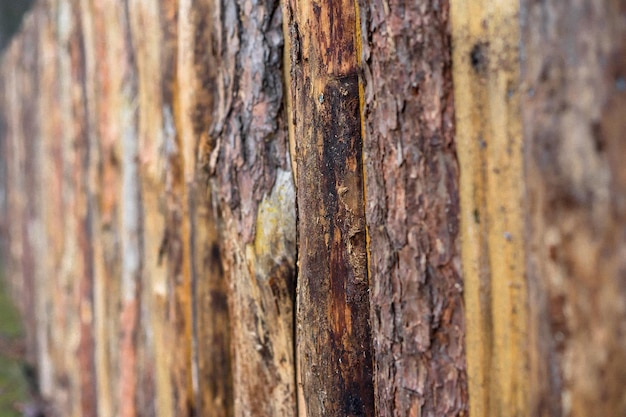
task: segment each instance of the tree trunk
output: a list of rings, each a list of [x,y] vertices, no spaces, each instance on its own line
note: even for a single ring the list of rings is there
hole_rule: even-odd
[[[378,416],[458,416],[467,414],[467,390],[464,339],[465,326],[459,245],[459,178],[454,131],[454,108],[452,84],[448,1],[437,1],[422,5],[392,1],[387,4],[361,1],[365,88],[364,113],[367,202],[366,213],[369,235],[373,336],[376,366],[375,373]]]
[[[374,416],[371,342],[369,312],[361,123],[360,117],[359,48],[360,41],[357,37],[357,12],[354,2],[346,1],[335,4],[328,2],[292,1],[287,6],[292,107],[292,121],[294,125],[297,180],[299,263],[297,302],[296,348],[302,388],[301,416]]]
[[[565,7],[557,1],[441,0],[413,4],[405,1],[252,0],[40,0],[29,13],[0,60],[0,220],[3,256],[12,295],[25,318],[26,361],[36,366],[46,415],[57,416],[485,416],[625,416],[623,388],[626,383],[626,240],[626,175],[621,165],[626,105],[626,9],[620,1],[585,0]]]

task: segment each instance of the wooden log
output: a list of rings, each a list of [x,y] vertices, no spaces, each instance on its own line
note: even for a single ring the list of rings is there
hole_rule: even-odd
[[[212,86],[215,79],[214,66],[210,66],[212,34],[211,22],[214,6],[210,1],[194,2],[183,0],[179,2],[178,19],[178,34],[176,80],[176,100],[175,113],[179,142],[180,174],[184,191],[182,205],[188,228],[188,239],[191,315],[192,335],[188,336],[192,343],[192,351],[189,356],[194,398],[193,411],[202,415],[229,416],[233,414],[233,401],[232,370],[227,286],[220,258],[220,238],[213,210],[208,174],[205,168],[208,161],[206,157],[215,146],[208,136],[213,102]],[[204,160],[198,160],[197,156],[204,156]]]
[[[166,315],[169,327],[166,347],[170,360],[170,372],[173,406],[173,415],[190,415],[194,407],[194,400],[191,368],[192,352],[191,253],[191,228],[188,203],[188,186],[185,178],[186,160],[184,129],[184,123],[181,119],[181,93],[179,83],[179,72],[185,73],[179,59],[181,52],[181,37],[186,35],[182,21],[187,17],[181,1],[169,1],[162,5],[162,24],[164,29],[163,48],[163,104],[166,110],[165,118],[170,130],[169,144],[170,148],[166,151],[165,190],[166,194],[165,205],[166,229],[163,248],[167,263],[167,305]]]
[[[137,151],[139,186],[141,201],[141,253],[142,265],[138,293],[139,310],[137,320],[138,326],[136,338],[137,348],[137,388],[134,400],[138,416],[172,416],[171,390],[163,387],[169,380],[169,361],[165,353],[169,350],[162,331],[168,324],[164,310],[163,301],[166,285],[166,267],[158,256],[165,228],[165,220],[163,214],[163,202],[164,186],[160,180],[166,167],[164,157],[160,151],[165,141],[161,95],[162,81],[162,66],[160,61],[163,31],[159,14],[159,2],[151,0],[128,2],[128,18],[135,62],[138,147]]]
[[[623,389],[626,378],[626,335],[624,331],[626,285],[626,169],[623,162],[626,146],[624,141],[626,98],[626,6],[622,1],[588,1],[567,6],[554,0],[538,4],[524,0],[521,4],[523,57],[521,101],[526,164],[525,183],[527,190],[526,214],[528,258],[529,312],[531,329],[530,385],[532,392],[528,416],[621,416],[626,414],[626,400]]]
[[[34,157],[36,177],[38,183],[39,213],[36,221],[39,223],[36,235],[38,244],[35,250],[39,258],[37,265],[39,269],[35,293],[37,301],[36,314],[36,326],[37,340],[36,344],[39,391],[42,398],[50,398],[54,389],[54,371],[55,365],[52,360],[52,340],[51,330],[55,324],[50,314],[52,306],[52,293],[54,286],[55,256],[58,250],[52,243],[56,239],[54,229],[58,224],[58,216],[55,216],[55,208],[61,208],[57,202],[60,197],[58,180],[55,169],[56,159],[52,151],[54,146],[50,133],[54,129],[50,110],[56,102],[50,94],[56,75],[56,65],[54,65],[56,53],[54,45],[53,25],[50,16],[43,12],[44,6],[38,6],[33,19],[38,29],[38,55],[36,69],[38,76],[37,116],[39,127],[39,134],[37,138],[37,151]]]
[[[370,270],[377,412],[381,416],[427,415],[448,416],[466,416],[468,403],[464,341],[465,327],[461,262],[459,250],[459,177],[455,140],[448,2],[434,2],[427,5],[390,1],[385,4],[361,1],[364,87],[364,152],[366,179],[366,210],[369,239]]]
[[[72,2],[72,17],[74,27],[68,45],[68,51],[71,62],[71,111],[73,132],[71,139],[74,145],[73,154],[66,159],[73,172],[72,184],[75,194],[75,199],[72,216],[75,216],[78,252],[74,261],[76,288],[76,306],[78,314],[79,341],[76,350],[78,361],[78,382],[80,389],[80,416],[97,416],[97,404],[95,350],[95,337],[93,329],[94,305],[94,283],[92,222],[94,201],[91,197],[89,182],[89,171],[92,164],[92,147],[94,128],[92,116],[87,106],[87,76],[85,38],[85,27],[82,23],[78,2]]]
[[[119,326],[120,280],[121,252],[118,243],[118,233],[119,203],[117,195],[120,179],[119,164],[120,156],[116,143],[119,133],[119,120],[117,114],[121,84],[119,60],[123,49],[123,40],[116,30],[119,26],[119,19],[111,3],[101,2],[89,2],[83,6],[93,19],[94,46],[95,73],[89,75],[95,78],[95,108],[97,112],[96,133],[98,137],[98,143],[95,147],[93,156],[98,165],[94,174],[94,187],[97,191],[96,198],[94,222],[94,269],[95,273],[94,292],[94,321],[96,344],[96,382],[98,394],[98,414],[104,417],[111,417],[119,414],[119,379],[118,336],[121,330]]]
[[[289,37],[291,115],[295,137],[295,159],[297,168],[298,234],[298,273],[296,343],[301,391],[300,415],[317,416],[374,416],[371,334],[369,315],[369,286],[367,265],[360,99],[358,13],[353,1],[334,2],[291,1],[285,7],[287,20],[286,32]]]
[[[215,97],[209,154],[206,158],[211,176],[213,201],[220,219],[221,255],[228,286],[233,368],[234,416],[292,416],[296,414],[293,323],[294,284],[296,265],[296,232],[295,193],[288,153],[286,124],[282,109],[283,91],[282,68],[282,18],[278,1],[252,2],[238,1],[220,1],[215,5],[212,24],[214,44],[212,59],[216,66]]]
[[[73,67],[80,65],[72,51],[80,29],[72,10],[71,0],[60,0],[51,7],[59,12],[55,14],[56,40],[59,50],[57,61],[58,69],[58,81],[53,92],[58,108],[57,131],[59,144],[59,171],[61,182],[62,241],[61,246],[62,250],[59,262],[58,279],[56,291],[59,295],[56,301],[57,318],[61,331],[55,335],[56,340],[58,369],[56,382],[60,388],[56,395],[61,399],[60,408],[70,417],[80,417],[84,407],[80,376],[81,372],[80,345],[79,285],[81,272],[82,255],[79,239],[80,223],[77,215],[79,194],[77,180],[80,175],[77,164],[79,133],[81,120],[74,120],[74,111],[75,87],[81,89],[74,82]]]
[[[525,258],[523,158],[521,124],[519,105],[519,3],[511,1],[492,1],[472,2],[452,0],[451,7],[454,88],[456,115],[456,135],[460,172],[461,234],[466,313],[466,337],[470,409],[470,416],[530,416],[528,370],[528,305]]]

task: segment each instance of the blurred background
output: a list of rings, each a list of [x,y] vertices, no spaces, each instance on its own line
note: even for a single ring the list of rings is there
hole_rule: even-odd
[[[25,350],[23,332],[17,311],[7,292],[4,273],[3,262],[0,256],[0,417],[12,417],[27,414],[28,390],[27,375],[31,373],[29,367],[24,360]],[[4,50],[13,35],[18,31],[25,13],[33,4],[35,0],[0,0],[0,51]],[[0,204],[4,199],[4,191],[2,187],[5,181],[0,181]],[[3,141],[2,135],[3,128],[0,124],[0,141]],[[0,224],[0,233],[4,233],[4,228]],[[4,174],[0,171],[0,178]]]

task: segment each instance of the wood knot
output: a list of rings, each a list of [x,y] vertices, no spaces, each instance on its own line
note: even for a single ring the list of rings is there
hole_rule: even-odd
[[[479,42],[475,44],[470,52],[470,62],[473,69],[479,74],[484,74],[488,67],[488,43],[484,42]]]

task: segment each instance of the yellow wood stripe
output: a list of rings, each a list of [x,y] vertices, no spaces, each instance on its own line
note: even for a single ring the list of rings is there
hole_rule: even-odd
[[[360,10],[358,0],[355,0],[355,15],[356,19],[355,42],[357,65],[360,71],[362,67],[362,43],[363,39],[361,22],[360,17]],[[359,98],[359,108],[361,131],[361,136],[364,143],[366,139],[365,120],[364,112],[365,102],[365,93],[362,73],[359,72],[358,84]],[[368,282],[371,282],[371,272],[370,267],[371,263],[370,238],[370,234],[367,220],[365,224],[366,246],[365,251],[367,259],[367,270]],[[365,146],[362,147],[362,166],[363,188],[363,203],[367,211],[367,193],[366,170],[366,159]]]
[[[523,166],[521,122],[519,111],[519,2],[512,0],[451,0],[451,25],[453,41],[453,70],[456,113],[456,135],[460,170],[462,253],[465,288],[467,357],[470,401],[470,417],[528,416],[527,325],[527,299],[523,218]]]

